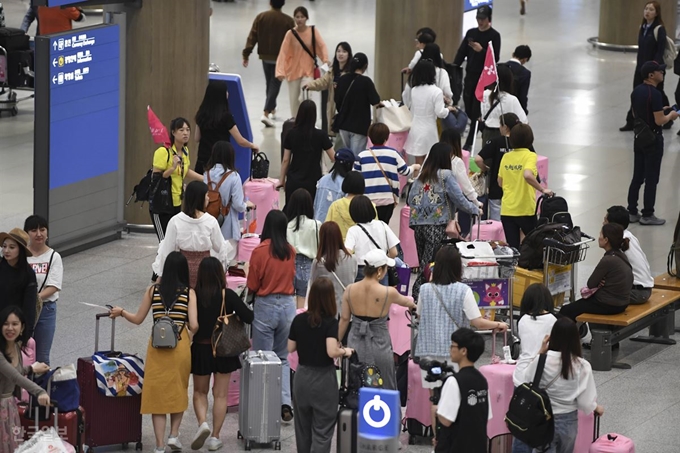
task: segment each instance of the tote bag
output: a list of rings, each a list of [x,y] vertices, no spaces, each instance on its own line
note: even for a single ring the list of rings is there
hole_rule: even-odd
[[[401,105],[393,99],[386,101],[382,101],[384,107],[376,109],[375,117],[377,122],[383,123],[387,125],[391,133],[404,132],[410,130],[412,123],[412,114],[406,105]]]
[[[143,385],[144,371],[144,363],[140,358],[134,355],[121,354],[118,356],[110,357],[105,353],[95,353],[92,357],[95,370],[95,377],[97,381],[98,390],[107,397],[116,397],[135,396],[141,394]]]

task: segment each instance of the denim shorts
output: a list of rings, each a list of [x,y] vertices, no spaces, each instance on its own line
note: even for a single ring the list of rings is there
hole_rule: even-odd
[[[301,254],[297,254],[295,260],[295,277],[294,282],[295,294],[296,296],[305,297],[307,293],[307,288],[310,276],[312,262],[313,260]]]

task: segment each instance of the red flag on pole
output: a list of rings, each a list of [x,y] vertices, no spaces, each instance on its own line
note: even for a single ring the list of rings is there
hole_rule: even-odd
[[[150,130],[152,136],[155,144],[159,145],[163,145],[169,148],[171,146],[167,129],[159,119],[153,111],[150,106],[147,106],[147,110],[148,123]]]
[[[491,42],[489,42],[486,54],[483,70],[475,90],[475,95],[478,101],[482,102],[484,89],[489,85],[497,81],[497,73],[494,52],[493,47]]]

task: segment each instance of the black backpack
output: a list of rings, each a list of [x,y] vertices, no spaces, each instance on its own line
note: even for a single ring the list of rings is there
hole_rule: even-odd
[[[680,262],[680,214],[674,231],[673,242],[670,249],[667,261],[667,271],[670,276],[677,277],[680,275],[680,267],[677,262]]]
[[[447,73],[449,77],[451,90],[453,95],[452,100],[453,105],[457,105],[461,97],[463,88],[463,71],[461,67],[452,63],[443,62],[443,68]]]
[[[519,440],[533,448],[543,450],[549,446],[554,436],[554,419],[550,400],[546,390],[556,379],[559,375],[542,390],[539,386],[543,373],[546,359],[546,354],[541,353],[533,382],[525,383],[515,388],[505,419],[506,424],[511,434]]]
[[[570,215],[568,211],[568,204],[564,198],[555,195],[551,196],[543,195],[537,200],[535,213],[538,217],[538,223],[539,225],[547,223],[562,223],[566,224],[571,228],[574,226]]]
[[[126,203],[126,207],[134,198],[134,203],[141,202],[150,202],[152,197],[152,188],[156,182],[153,176],[153,169],[149,169],[145,175],[133,189],[132,193]],[[168,152],[167,163],[170,159],[170,151],[166,148]]]
[[[579,250],[579,246],[574,244],[581,241],[581,229],[577,226],[570,229],[568,225],[560,223],[547,223],[538,226],[526,236],[520,247],[520,255],[518,263],[519,267],[530,270],[539,269],[543,269],[543,252],[547,239],[550,246],[559,248],[568,254]],[[569,256],[565,255],[565,262],[558,262],[555,259],[555,264],[569,264]]]

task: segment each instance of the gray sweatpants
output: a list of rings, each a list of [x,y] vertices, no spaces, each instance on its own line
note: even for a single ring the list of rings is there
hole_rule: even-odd
[[[337,415],[339,400],[337,376],[335,367],[331,366],[322,368],[299,365],[294,380],[294,423],[297,449],[297,453],[330,453]]]
[[[633,288],[631,290],[629,303],[632,305],[636,305],[646,303],[649,299],[651,295],[652,290],[650,288],[640,289]]]

